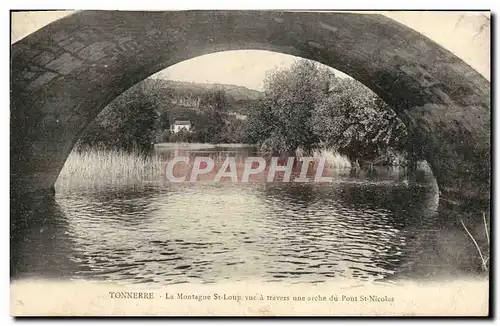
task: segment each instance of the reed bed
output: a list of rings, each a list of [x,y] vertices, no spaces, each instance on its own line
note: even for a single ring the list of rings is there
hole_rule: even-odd
[[[319,160],[320,158],[325,157],[327,162],[328,166],[329,167],[333,169],[349,169],[353,166],[352,165],[349,159],[345,156],[340,154],[334,150],[332,149],[324,149],[316,151],[313,152],[313,156],[314,158]]]
[[[142,181],[153,180],[157,180],[160,178],[165,178],[165,172],[168,161],[157,155],[146,156],[135,152],[128,152],[116,150],[110,150],[91,149],[83,151],[73,151],[69,156],[60,174],[56,183],[56,187],[80,185],[107,184],[135,184]]]
[[[82,151],[72,151],[59,175],[56,185],[57,188],[88,187],[107,185],[135,185],[153,182],[163,181],[167,182],[166,173],[168,159],[159,155],[154,155],[146,156],[136,152],[129,152],[116,150],[89,149]],[[326,158],[328,167],[332,169],[347,169],[351,168],[351,164],[348,158],[332,150],[324,150],[313,152],[314,158],[318,160],[325,156]]]

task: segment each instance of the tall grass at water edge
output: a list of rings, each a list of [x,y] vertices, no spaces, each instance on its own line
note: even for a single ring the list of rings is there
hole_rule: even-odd
[[[318,150],[313,152],[313,156],[315,160],[320,160],[323,156],[326,160],[327,166],[333,169],[351,169],[352,165],[349,159],[345,156],[340,154],[334,150],[330,149],[324,149]]]
[[[131,184],[146,180],[157,180],[165,177],[166,166],[169,161],[157,155],[144,156],[137,152],[128,152],[116,150],[110,150],[90,149],[83,151],[72,151],[59,175],[58,179],[56,183],[56,187],[72,186],[82,184],[86,185],[99,184]]]
[[[143,156],[137,152],[128,152],[117,150],[90,149],[83,151],[72,151],[59,175],[56,186],[59,187],[85,185],[89,186],[93,185],[110,184],[136,184],[140,182],[151,181],[166,180],[166,168],[168,160],[158,155]],[[352,166],[348,158],[332,150],[326,150],[315,151],[312,156],[318,160],[323,157],[326,158],[328,167],[335,169],[347,169]],[[299,158],[302,153],[297,153]]]

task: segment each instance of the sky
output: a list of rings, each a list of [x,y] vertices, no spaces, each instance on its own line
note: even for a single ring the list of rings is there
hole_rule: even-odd
[[[157,78],[206,83],[235,84],[258,90],[262,90],[264,85],[264,79],[267,73],[277,70],[289,68],[296,60],[300,60],[300,58],[290,55],[270,51],[252,50],[242,50],[238,51],[231,51],[219,52],[201,56],[188,60],[179,63],[161,71],[151,77]],[[329,67],[338,77],[344,78],[348,76],[341,72]]]

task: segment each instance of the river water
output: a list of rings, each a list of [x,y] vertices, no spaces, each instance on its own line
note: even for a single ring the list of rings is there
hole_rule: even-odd
[[[476,249],[456,216],[438,209],[438,191],[430,171],[418,171],[417,177],[409,178],[403,170],[385,167],[370,171],[335,170],[333,183],[287,183],[279,182],[223,183],[203,182],[172,185],[164,180],[129,183],[58,187],[54,201],[26,204],[21,208],[12,210],[11,275],[14,279],[51,278],[117,281],[127,283],[215,283],[227,280],[240,281],[251,279],[279,282],[324,282],[332,279],[389,282],[407,279],[433,279],[483,275]],[[244,158],[258,154],[254,148],[245,147],[167,148],[158,147],[156,155],[163,160],[178,154]],[[483,227],[478,219],[465,219],[481,245],[485,245],[480,236]]]

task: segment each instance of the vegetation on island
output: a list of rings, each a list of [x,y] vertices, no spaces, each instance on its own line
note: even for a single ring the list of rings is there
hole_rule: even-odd
[[[250,119],[249,126],[249,133],[253,141],[274,152],[292,152],[298,147],[307,152],[311,152],[320,148],[330,148],[347,157],[353,162],[365,160],[383,164],[400,163],[397,159],[404,159],[408,134],[405,126],[392,110],[375,94],[361,83],[349,78],[338,78],[329,70],[311,61],[303,60],[294,64],[290,69],[276,72],[269,75],[265,83],[265,97],[259,104]]]

